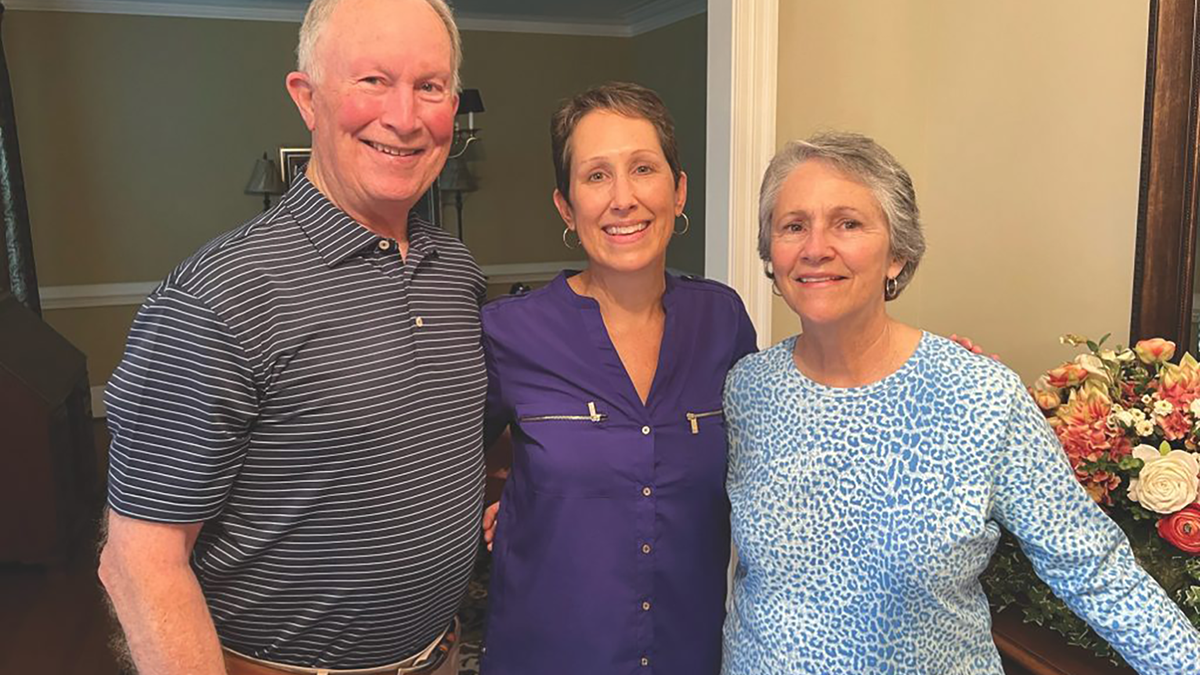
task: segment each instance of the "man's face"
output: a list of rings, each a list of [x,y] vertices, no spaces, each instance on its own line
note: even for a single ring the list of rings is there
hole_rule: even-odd
[[[294,73],[288,77],[288,86],[313,136],[313,158],[307,173],[315,185],[338,206],[365,224],[389,222],[406,213],[441,172],[451,143],[457,96],[452,89],[452,48],[446,28],[432,8],[422,0],[344,0],[333,10],[314,50],[315,74]]]

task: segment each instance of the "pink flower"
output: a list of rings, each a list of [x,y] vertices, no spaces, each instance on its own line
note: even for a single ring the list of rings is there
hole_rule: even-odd
[[[1142,340],[1135,345],[1134,350],[1138,357],[1146,364],[1164,363],[1170,359],[1174,354],[1176,346],[1174,342],[1169,341],[1162,338],[1150,338],[1152,339]]]
[[[1163,429],[1163,437],[1167,440],[1178,440],[1183,438],[1189,434],[1192,426],[1191,421],[1179,410],[1177,409],[1168,415],[1157,418],[1158,425]]]
[[[1073,362],[1064,364],[1051,370],[1046,373],[1048,384],[1053,387],[1057,388],[1061,388],[1078,385],[1084,381],[1088,375],[1088,370]]]

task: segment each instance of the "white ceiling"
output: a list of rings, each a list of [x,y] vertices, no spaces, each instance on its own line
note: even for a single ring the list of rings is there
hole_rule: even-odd
[[[451,0],[462,29],[631,36],[704,12],[707,0]],[[37,10],[278,21],[299,21],[309,0],[4,0],[5,7],[14,10]]]

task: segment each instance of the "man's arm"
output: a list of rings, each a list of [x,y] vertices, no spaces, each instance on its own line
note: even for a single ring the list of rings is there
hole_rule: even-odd
[[[101,552],[99,577],[108,593],[126,637],[137,671],[142,675],[225,675],[223,656],[213,623],[197,580],[189,564],[189,557],[203,523],[167,524],[144,521],[122,516],[109,510],[107,522],[107,539]]]

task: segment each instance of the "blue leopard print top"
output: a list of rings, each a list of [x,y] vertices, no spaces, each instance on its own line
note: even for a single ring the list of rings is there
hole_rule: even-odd
[[[727,490],[731,501],[733,537],[739,554],[731,610],[724,625],[724,675],[870,673],[1002,675],[1002,665],[991,637],[988,604],[978,579],[994,550],[1002,526],[1017,536],[1039,574],[1077,615],[1085,619],[1143,674],[1177,675],[1200,674],[1200,635],[1134,560],[1125,536],[1077,484],[1055,437],[1016,375],[994,360],[972,354],[948,340],[926,333],[905,365],[882,380],[859,388],[830,388],[804,377],[792,362],[795,337],[741,360],[727,377],[724,402],[729,442]]]

